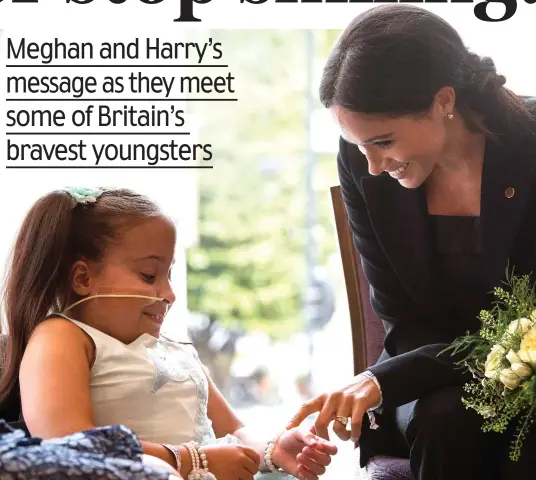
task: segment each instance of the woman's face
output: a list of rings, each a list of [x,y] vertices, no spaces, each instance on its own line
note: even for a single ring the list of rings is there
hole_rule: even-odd
[[[388,172],[390,176],[398,180],[401,185],[407,188],[417,188],[429,177],[445,152],[448,119],[445,112],[433,106],[426,115],[416,116],[390,117],[379,115],[351,112],[339,106],[333,106],[332,111],[342,130],[343,137],[351,143],[356,144],[367,159],[370,174],[377,175],[383,172]]]

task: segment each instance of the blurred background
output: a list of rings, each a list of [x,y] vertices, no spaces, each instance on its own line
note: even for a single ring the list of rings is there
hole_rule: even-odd
[[[231,106],[220,103],[191,102],[187,105],[189,118],[196,120],[198,141],[212,143],[214,150],[214,171],[198,173],[198,211],[196,232],[186,250],[186,269],[188,332],[218,386],[246,424],[251,425],[267,436],[284,427],[305,401],[318,394],[344,385],[353,375],[351,336],[344,283],[332,210],[329,187],[338,184],[336,158],[338,131],[329,113],[319,104],[317,91],[323,64],[339,31],[216,30],[197,31],[187,33],[185,40],[192,41],[211,37],[222,43],[224,52],[228,52],[219,63],[226,63],[234,76],[238,102]],[[355,469],[352,444],[339,444],[341,451],[324,477],[330,480],[352,477]],[[169,317],[170,328],[184,324]],[[208,74],[200,68],[198,75]]]

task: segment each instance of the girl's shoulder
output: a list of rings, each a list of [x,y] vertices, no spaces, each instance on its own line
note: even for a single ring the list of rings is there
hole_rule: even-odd
[[[61,335],[65,335],[71,341],[82,341],[86,336],[81,334],[84,332],[72,321],[58,314],[59,315],[52,314],[41,322],[35,329],[31,337],[45,336],[46,337],[56,336],[61,337]]]
[[[83,349],[91,365],[94,360],[95,346],[90,336],[73,322],[59,315],[51,315],[41,322],[32,333],[25,351],[34,349],[52,354],[57,350],[66,350],[64,349],[74,350]]]

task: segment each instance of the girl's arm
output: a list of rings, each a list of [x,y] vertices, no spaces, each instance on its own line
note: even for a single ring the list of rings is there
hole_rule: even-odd
[[[208,409],[207,413],[212,422],[212,425],[217,438],[221,438],[228,434],[234,435],[238,438],[246,445],[254,449],[262,459],[266,445],[266,439],[260,439],[253,434],[250,428],[245,427],[236,415],[217,387],[212,380],[207,369],[204,367],[209,386]]]
[[[66,436],[76,432],[95,428],[90,391],[90,372],[94,356],[94,345],[88,336],[79,327],[64,319],[56,318],[47,320],[40,325],[31,336],[23,357],[19,375],[22,409],[25,422],[31,434],[45,439]],[[143,452],[162,459],[175,468],[175,456],[168,450],[159,444],[141,441]],[[184,469],[191,468],[189,457],[184,451],[183,459]]]
[[[330,457],[338,452],[336,446],[323,440],[310,432],[301,431],[296,429],[284,432],[274,449],[272,455],[272,460],[274,464],[294,476],[308,480],[317,480],[319,476],[323,474],[331,461]],[[269,471],[264,461],[264,454],[269,438],[261,438],[250,428],[244,426],[234,413],[207,373],[209,386],[208,415],[212,422],[217,437],[222,437],[228,434],[232,434],[239,438],[244,444],[254,450],[260,458],[259,471]]]
[[[221,438],[228,434],[233,435],[240,439],[243,443],[257,452],[261,459],[261,470],[263,470],[264,464],[263,458],[268,438],[261,439],[254,435],[250,428],[245,427],[235,414],[232,409],[210,377],[205,367],[206,376],[209,384],[208,416],[211,420],[216,437]]]

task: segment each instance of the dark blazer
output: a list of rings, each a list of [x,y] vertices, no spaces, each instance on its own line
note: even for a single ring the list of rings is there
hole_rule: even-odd
[[[443,306],[449,300],[440,295],[434,243],[429,225],[424,188],[406,189],[387,174],[370,176],[366,159],[356,146],[341,139],[338,160],[338,166],[341,188],[356,246],[361,255],[364,272],[370,283],[372,307],[384,324],[386,332],[383,352],[377,364],[370,367],[381,385],[385,408],[393,408],[420,398],[429,391],[465,382],[461,370],[455,369],[450,354],[437,355],[459,335],[478,329],[480,323],[476,318],[468,324],[446,316]],[[488,290],[473,293],[482,297],[482,308],[488,308],[493,297],[489,292],[504,280],[508,262],[518,274],[536,272],[536,132],[502,131],[496,140],[487,140],[484,158],[481,195],[481,252]],[[510,186],[516,190],[510,199],[505,193]]]

